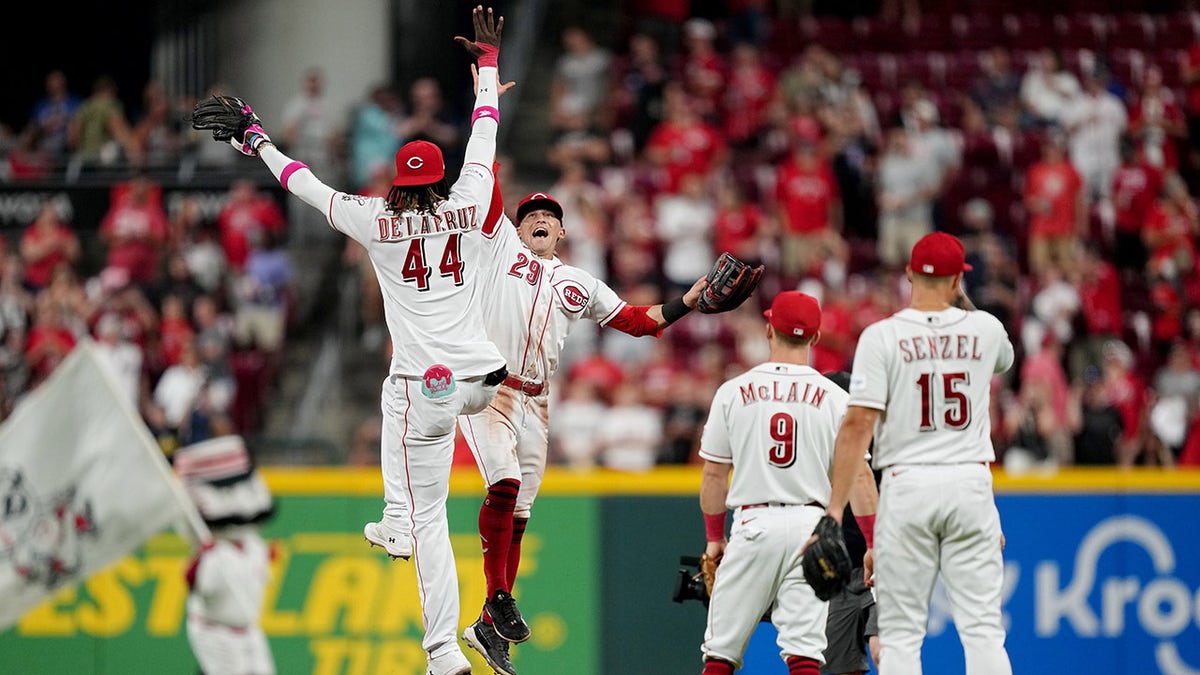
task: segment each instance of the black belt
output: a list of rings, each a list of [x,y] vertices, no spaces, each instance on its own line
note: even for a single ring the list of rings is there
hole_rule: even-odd
[[[483,384],[486,386],[495,386],[504,381],[508,373],[507,368],[503,366],[498,369],[489,373],[484,377]]]
[[[793,504],[778,502],[764,502],[742,506],[741,510],[777,506],[793,506]],[[804,506],[810,506],[822,508],[825,508],[824,505],[816,501],[811,501],[802,505]]]

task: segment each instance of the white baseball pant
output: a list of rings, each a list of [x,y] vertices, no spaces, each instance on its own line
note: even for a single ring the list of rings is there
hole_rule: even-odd
[[[482,377],[457,381],[453,394],[439,398],[430,398],[423,394],[421,379],[392,375],[385,380],[382,390],[383,424],[381,442],[381,461],[385,496],[384,519],[389,527],[412,534],[413,554],[425,628],[423,646],[432,658],[456,650],[459,613],[459,591],[446,511],[450,472],[454,454],[455,424],[458,415],[482,410],[496,392],[497,385],[484,386]]]
[[[1001,530],[999,514],[995,504],[990,469],[980,462],[949,465],[898,465],[886,468],[882,482],[875,541],[875,568],[882,675],[922,675],[921,650],[926,631],[930,599],[939,570],[950,601],[954,622],[964,649],[967,675],[1011,675],[1012,669],[1004,644],[1005,636],[1001,613],[1001,593],[1004,569],[1000,542]]]
[[[548,441],[548,395],[530,396],[508,386],[501,386],[489,405],[483,411],[463,417],[461,427],[465,438],[474,455],[482,476],[488,487],[503,479],[516,479],[521,482],[514,513],[515,518],[529,518],[532,506],[543,479],[546,466]]]
[[[785,505],[736,510],[725,555],[717,569],[708,611],[708,622],[701,650],[705,658],[714,657],[741,667],[745,650],[764,613],[775,604],[770,618],[778,631],[777,643],[784,659],[792,655],[812,658],[823,664],[826,641],[825,629],[828,604],[819,600],[804,578],[801,549],[825,511],[819,506]]]

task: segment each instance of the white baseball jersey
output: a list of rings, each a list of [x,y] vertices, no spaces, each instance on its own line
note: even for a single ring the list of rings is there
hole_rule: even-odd
[[[291,159],[269,146],[261,155],[287,190],[324,213],[329,224],[365,247],[374,266],[384,300],[385,317],[393,342],[391,373],[420,378],[432,364],[446,364],[458,379],[481,376],[503,367],[504,359],[488,338],[479,317],[483,302],[479,283],[485,243],[479,232],[491,201],[494,178],[491,170],[495,148],[495,120],[479,120],[472,128],[472,141],[468,143],[466,161],[446,200],[431,213],[407,212],[397,215],[388,210],[385,199],[333,191],[305,168],[289,173]]]
[[[990,435],[989,399],[992,375],[1012,366],[1015,351],[1001,322],[989,313],[951,308],[938,312],[925,312],[907,308],[865,328],[857,344],[850,385],[850,405],[886,410],[876,423],[873,466],[878,470],[896,464],[945,464],[995,461]]]
[[[605,326],[626,304],[612,289],[587,271],[564,263],[556,257],[548,260],[538,257],[522,243],[511,220],[503,216],[494,232],[484,233],[484,237],[493,237],[490,263],[493,267],[491,283],[485,284],[483,314],[488,337],[498,346],[506,361],[509,372],[533,383],[547,383],[557,370],[562,347],[567,336],[577,321],[587,318]]]
[[[846,411],[848,396],[839,386],[809,366],[769,362],[757,366],[723,384],[715,394],[701,440],[700,456],[707,460],[735,465],[725,506],[731,509],[764,502],[800,505],[816,502],[828,504],[831,490],[830,477],[835,437]]]

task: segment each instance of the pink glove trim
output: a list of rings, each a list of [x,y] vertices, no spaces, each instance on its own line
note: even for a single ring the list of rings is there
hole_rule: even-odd
[[[479,67],[498,67],[498,58],[499,48],[495,46],[475,42],[475,46],[481,49],[484,53],[478,57],[477,61]]]
[[[713,514],[703,513],[704,518],[706,535],[706,541],[721,541],[725,539],[725,525],[726,517],[724,513],[718,514]]]
[[[473,125],[479,118],[492,118],[498,125],[499,121],[499,112],[497,108],[490,106],[480,106],[473,111],[471,123]]]
[[[310,168],[301,162],[297,161],[293,161],[284,168],[280,176],[280,183],[285,190],[288,190],[288,182],[291,176],[298,170]]]

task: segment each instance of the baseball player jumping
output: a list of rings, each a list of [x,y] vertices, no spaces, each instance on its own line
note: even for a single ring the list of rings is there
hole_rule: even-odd
[[[363,536],[395,558],[414,557],[425,626],[424,648],[428,655],[428,675],[456,675],[470,672],[470,664],[457,643],[459,591],[445,508],[458,414],[483,410],[506,376],[505,360],[482,328],[482,285],[484,240],[479,236],[494,184],[493,166],[499,115],[497,61],[503,20],[479,5],[472,11],[476,41],[455,37],[478,61],[478,84],[471,131],[459,180],[447,188],[441,149],[425,140],[408,143],[396,153],[396,176],[387,198],[370,198],[334,190],[318,180],[308,168],[275,148],[247,104],[234,98],[248,124],[231,131],[222,126],[212,98],[198,105],[192,126],[214,129],[214,139],[228,140],[244,154],[261,157],[284,188],[323,213],[331,226],[365,246],[380,283],[393,349],[391,365],[380,395],[383,415],[381,454],[385,504],[382,520],[365,525]]]
[[[838,385],[808,366],[810,349],[819,338],[821,314],[817,299],[794,290],[778,293],[766,315],[770,360],[724,383],[715,394],[701,440],[700,456],[705,460],[699,497],[708,541],[703,557],[719,562],[712,585],[707,624],[703,645],[704,675],[730,675],[741,663],[748,641],[766,611],[779,632],[778,643],[790,675],[817,675],[826,645],[827,604],[818,598],[801,568],[802,549],[824,512],[830,496],[830,476],[836,431],[846,410],[848,395]],[[875,499],[870,469],[861,455],[858,461],[864,495],[855,499],[864,515],[872,513]],[[727,508],[735,511],[728,542],[724,533]]]
[[[505,216],[497,188],[483,235],[492,239],[493,278],[486,289],[483,322],[489,336],[503,352],[510,373],[487,409],[461,417],[459,423],[488,488],[478,517],[488,595],[479,620],[465,630],[463,638],[483,655],[497,672],[514,675],[508,645],[528,639],[531,634],[511,595],[520,560],[521,544],[547,461],[549,381],[557,370],[560,351],[568,334],[580,319],[589,319],[635,336],[656,335],[695,308],[707,280],[699,279],[685,295],[656,306],[632,306],[621,300],[613,290],[585,270],[565,264],[554,255],[559,241],[565,236],[562,206],[550,195],[539,192],[528,195],[518,203],[516,226]]]
[[[840,521],[858,462],[874,437],[873,465],[883,471],[875,554],[875,582],[878,598],[881,675],[919,675],[930,599],[939,572],[947,591],[956,628],[963,645],[968,675],[1011,675],[1012,669],[1005,647],[1001,611],[1003,568],[1001,523],[994,499],[989,464],[996,459],[990,437],[989,397],[992,376],[1012,366],[1015,351],[1002,324],[992,315],[974,309],[961,291],[961,274],[968,269],[960,240],[941,232],[925,236],[913,246],[907,274],[913,289],[909,307],[867,327],[861,334],[853,363],[849,407],[837,437],[829,515]]]

